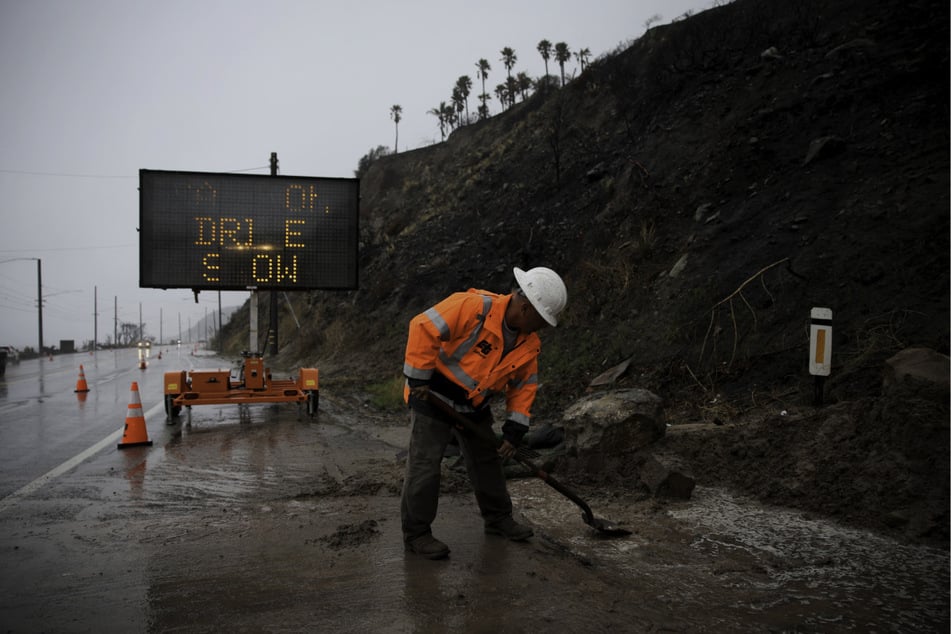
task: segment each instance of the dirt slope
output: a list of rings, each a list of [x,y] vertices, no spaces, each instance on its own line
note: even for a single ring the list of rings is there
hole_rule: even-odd
[[[544,333],[542,386],[535,419],[557,422],[560,411],[584,393],[591,378],[630,357],[632,366],[617,384],[649,388],[666,399],[669,422],[693,432],[670,434],[664,448],[682,455],[702,483],[726,485],[771,501],[819,512],[896,535],[948,545],[948,391],[913,388],[882,395],[882,363],[908,345],[949,352],[949,3],[936,0],[802,0],[792,3],[740,0],[644,33],[629,49],[599,59],[565,88],[540,93],[490,120],[459,129],[445,143],[377,160],[361,181],[361,290],[348,293],[314,292],[299,298],[300,337],[283,336],[282,362],[320,362],[324,386],[358,390],[399,375],[407,320],[444,295],[471,286],[503,291],[512,285],[511,266],[550,265],[565,276],[571,298],[561,327]],[[813,408],[813,382],[807,371],[809,310],[816,305],[834,310],[833,373],[825,387],[825,408]],[[281,332],[296,331],[289,315]]]

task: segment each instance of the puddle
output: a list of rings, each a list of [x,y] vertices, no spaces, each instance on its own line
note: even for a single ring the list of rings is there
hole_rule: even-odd
[[[900,543],[866,531],[856,530],[791,509],[769,507],[719,489],[697,487],[691,500],[658,507],[651,502],[626,507],[617,501],[587,500],[597,516],[609,517],[634,531],[630,537],[605,539],[582,523],[578,508],[540,483],[528,480],[511,483],[517,507],[534,526],[596,568],[607,569],[641,585],[658,600],[705,613],[709,622],[735,628],[738,623],[788,623],[793,630],[805,625],[812,631],[870,631],[878,629],[909,631],[947,631],[949,562],[948,553],[934,548]]]

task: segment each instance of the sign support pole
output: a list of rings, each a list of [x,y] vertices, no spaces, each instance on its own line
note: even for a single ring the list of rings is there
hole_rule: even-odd
[[[249,323],[250,337],[248,353],[257,353],[258,325],[258,291],[252,288],[250,298]]]
[[[278,298],[276,290],[270,290],[270,324],[268,332],[268,339],[267,344],[271,355],[278,355]],[[278,161],[276,152],[272,152],[270,156],[270,176],[278,176]]]

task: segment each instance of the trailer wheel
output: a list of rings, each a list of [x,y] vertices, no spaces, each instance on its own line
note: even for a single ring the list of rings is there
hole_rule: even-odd
[[[316,391],[307,391],[307,402],[306,400],[307,408],[307,413],[310,417],[314,417],[317,412],[319,400],[319,393]]]
[[[179,416],[182,407],[173,405],[173,401],[179,395],[166,394],[164,403],[166,415],[166,422],[169,424],[174,424],[174,420]]]

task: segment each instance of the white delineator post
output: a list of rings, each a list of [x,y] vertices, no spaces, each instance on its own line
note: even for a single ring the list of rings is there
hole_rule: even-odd
[[[832,309],[814,306],[811,310],[810,329],[810,344],[809,371],[815,378],[815,406],[821,406],[823,401],[823,386],[825,377],[829,376],[831,372],[832,326]]]

